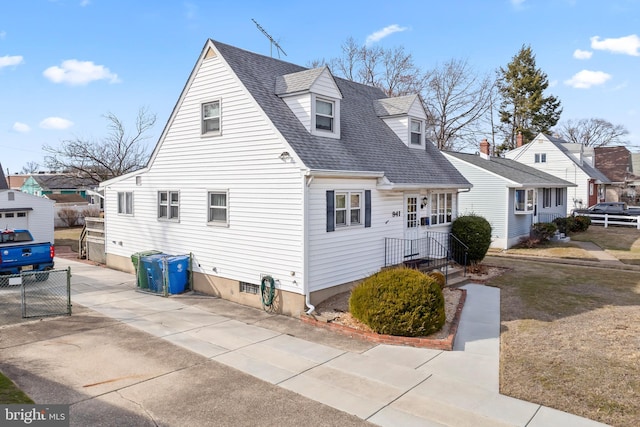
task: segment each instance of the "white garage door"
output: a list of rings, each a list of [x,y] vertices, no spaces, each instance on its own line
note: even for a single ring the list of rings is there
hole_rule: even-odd
[[[28,212],[24,211],[20,211],[16,212],[0,212],[0,229],[29,229]]]

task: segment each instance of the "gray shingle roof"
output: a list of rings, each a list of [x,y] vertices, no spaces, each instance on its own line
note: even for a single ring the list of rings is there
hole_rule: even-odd
[[[31,175],[42,188],[46,190],[63,189],[73,190],[74,189],[89,187],[95,187],[95,182],[88,178],[83,178],[72,175],[56,174],[34,174]]]
[[[546,187],[575,187],[575,184],[556,177],[521,163],[514,160],[498,157],[492,157],[488,160],[474,154],[451,152],[447,152],[447,154],[468,163],[486,170],[523,186]]]
[[[380,117],[408,114],[410,108],[419,96],[417,95],[408,95],[399,97],[380,99],[374,101],[374,107],[376,114]]]
[[[432,143],[428,143],[425,151],[407,147],[376,113],[374,101],[386,98],[385,94],[379,89],[333,77],[343,97],[341,104],[341,139],[334,139],[310,134],[285,103],[275,92],[276,82],[280,77],[307,70],[303,67],[276,59],[260,55],[218,42],[212,41],[223,57],[306,166],[310,169],[363,172],[384,172],[386,177],[394,184],[418,184],[430,187],[447,186],[470,187],[469,183]]]
[[[326,67],[322,67],[293,73],[276,77],[275,91],[276,95],[280,95],[304,91],[308,91],[316,80],[322,73]]]

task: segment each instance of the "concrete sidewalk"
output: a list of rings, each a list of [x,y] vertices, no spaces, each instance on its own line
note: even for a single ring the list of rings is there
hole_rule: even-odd
[[[188,294],[167,298],[136,292],[134,275],[72,261],[57,260],[57,267],[72,266],[72,298],[75,314],[70,318],[42,322],[36,326],[64,322],[69,331],[54,338],[45,328],[26,325],[4,328],[0,342],[0,368],[39,403],[72,403],[72,420],[74,425],[161,425],[359,425],[364,420],[382,426],[592,426],[603,424],[498,394],[500,312],[499,289],[477,285],[465,285],[468,293],[453,352],[374,344],[339,336],[284,316],[270,314],[219,299]],[[79,310],[78,304],[104,315],[92,318],[90,310]],[[117,418],[130,415],[134,424]],[[255,414],[266,410],[262,419]]]

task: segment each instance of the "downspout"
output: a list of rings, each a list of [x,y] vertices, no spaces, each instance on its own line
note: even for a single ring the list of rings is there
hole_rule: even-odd
[[[311,184],[313,180],[313,176],[307,176],[306,179],[303,175],[303,245],[302,249],[303,263],[303,292],[305,295],[305,303],[308,308],[306,314],[310,316],[315,309],[315,306],[311,304],[309,285],[309,268],[308,263],[309,243],[309,229],[308,225],[309,219],[309,193],[308,188]]]

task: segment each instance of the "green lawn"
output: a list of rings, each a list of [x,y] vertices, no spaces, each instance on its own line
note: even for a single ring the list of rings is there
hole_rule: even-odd
[[[33,400],[19,389],[11,380],[1,373],[0,374],[0,404],[34,404]]]

